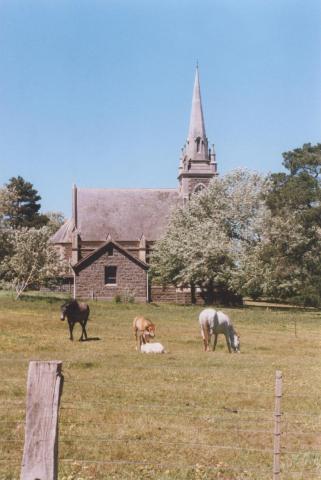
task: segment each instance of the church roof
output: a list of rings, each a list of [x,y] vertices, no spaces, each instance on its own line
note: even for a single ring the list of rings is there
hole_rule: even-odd
[[[90,189],[76,188],[76,222],[69,220],[61,227],[51,239],[52,243],[71,243],[71,234],[74,227],[76,227],[83,241],[105,241],[109,233],[117,241],[126,241],[139,240],[144,233],[146,240],[158,240],[166,229],[171,211],[179,202],[178,189]]]
[[[116,242],[109,238],[106,242],[96,249],[90,254],[76,263],[76,264],[72,266],[73,270],[77,272],[82,269],[85,268],[107,251],[107,247],[111,244],[121,253],[135,263],[141,267],[146,270],[149,268],[147,264],[134,256],[120,245]]]

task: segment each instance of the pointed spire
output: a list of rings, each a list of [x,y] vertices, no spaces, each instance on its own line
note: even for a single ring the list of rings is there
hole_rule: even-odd
[[[191,111],[189,131],[188,138],[189,141],[193,140],[198,137],[203,138],[207,137],[206,136],[204,118],[203,113],[201,95],[199,77],[199,69],[197,63],[194,85],[192,101],[192,107]]]
[[[206,135],[204,118],[202,104],[199,76],[199,69],[197,63],[196,69],[194,85],[193,92],[191,113],[190,120],[189,131],[187,141],[187,147],[186,152],[188,157],[194,159],[208,159],[208,143]]]

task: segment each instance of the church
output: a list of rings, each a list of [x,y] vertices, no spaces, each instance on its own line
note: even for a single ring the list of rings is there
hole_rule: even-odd
[[[56,233],[51,240],[64,258],[71,264],[72,277],[66,278],[73,286],[74,298],[119,299],[129,300],[137,302],[160,301],[179,303],[185,303],[188,297],[184,291],[173,286],[162,287],[150,284],[148,274],[150,254],[154,244],[165,232],[172,209],[179,205],[184,205],[194,193],[201,191],[217,173],[217,166],[214,146],[210,150],[206,135],[200,87],[198,67],[196,70],[189,128],[187,140],[182,150],[178,170],[178,187],[166,189],[95,189],[78,188],[74,185],[72,191],[72,217]]]

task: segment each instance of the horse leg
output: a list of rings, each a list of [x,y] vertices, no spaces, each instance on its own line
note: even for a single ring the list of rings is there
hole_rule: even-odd
[[[202,325],[201,332],[202,336],[204,345],[204,350],[206,353],[209,349],[209,333],[207,328],[203,326]]]
[[[80,337],[79,341],[83,341],[84,339],[84,335],[86,340],[87,340],[87,335],[85,327],[85,323],[81,323],[82,331],[81,337]]]
[[[141,346],[143,342],[142,337],[142,333],[140,331],[136,330],[135,332],[136,344],[136,349],[137,351],[141,351]]]
[[[136,344],[135,349],[138,350],[138,341],[137,330],[138,329],[134,328],[135,344],[135,346]]]
[[[217,344],[218,335],[219,334],[215,333],[214,336],[213,350],[214,352]]]
[[[86,329],[86,321],[83,327],[85,337],[86,341],[88,339]]]
[[[74,324],[72,322],[68,322],[70,334],[70,340],[73,341],[73,330]]]
[[[228,333],[225,333],[225,335],[227,346],[230,354],[231,353],[232,353],[230,341]]]

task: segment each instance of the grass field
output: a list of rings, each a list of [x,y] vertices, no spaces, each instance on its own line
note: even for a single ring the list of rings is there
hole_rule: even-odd
[[[320,420],[321,340],[321,313],[316,311],[293,310],[287,311],[255,308],[227,309],[241,337],[241,354],[228,354],[224,338],[219,338],[217,352],[204,354],[197,320],[201,307],[143,305],[94,302],[90,304],[91,318],[88,324],[88,337],[100,339],[84,342],[69,342],[67,324],[58,318],[62,298],[27,296],[16,302],[7,294],[0,294],[0,362],[2,373],[0,392],[0,480],[18,479],[23,449],[26,381],[29,359],[62,360],[65,380],[60,413],[59,480],[146,479],[204,480],[209,479],[252,479],[263,480],[272,478],[274,379],[277,368],[283,372],[281,479],[321,479],[321,424]],[[157,339],[164,344],[169,353],[165,355],[143,355],[136,352],[131,329],[132,318],[143,313],[155,322]],[[80,326],[75,326],[75,337],[80,337]]]

